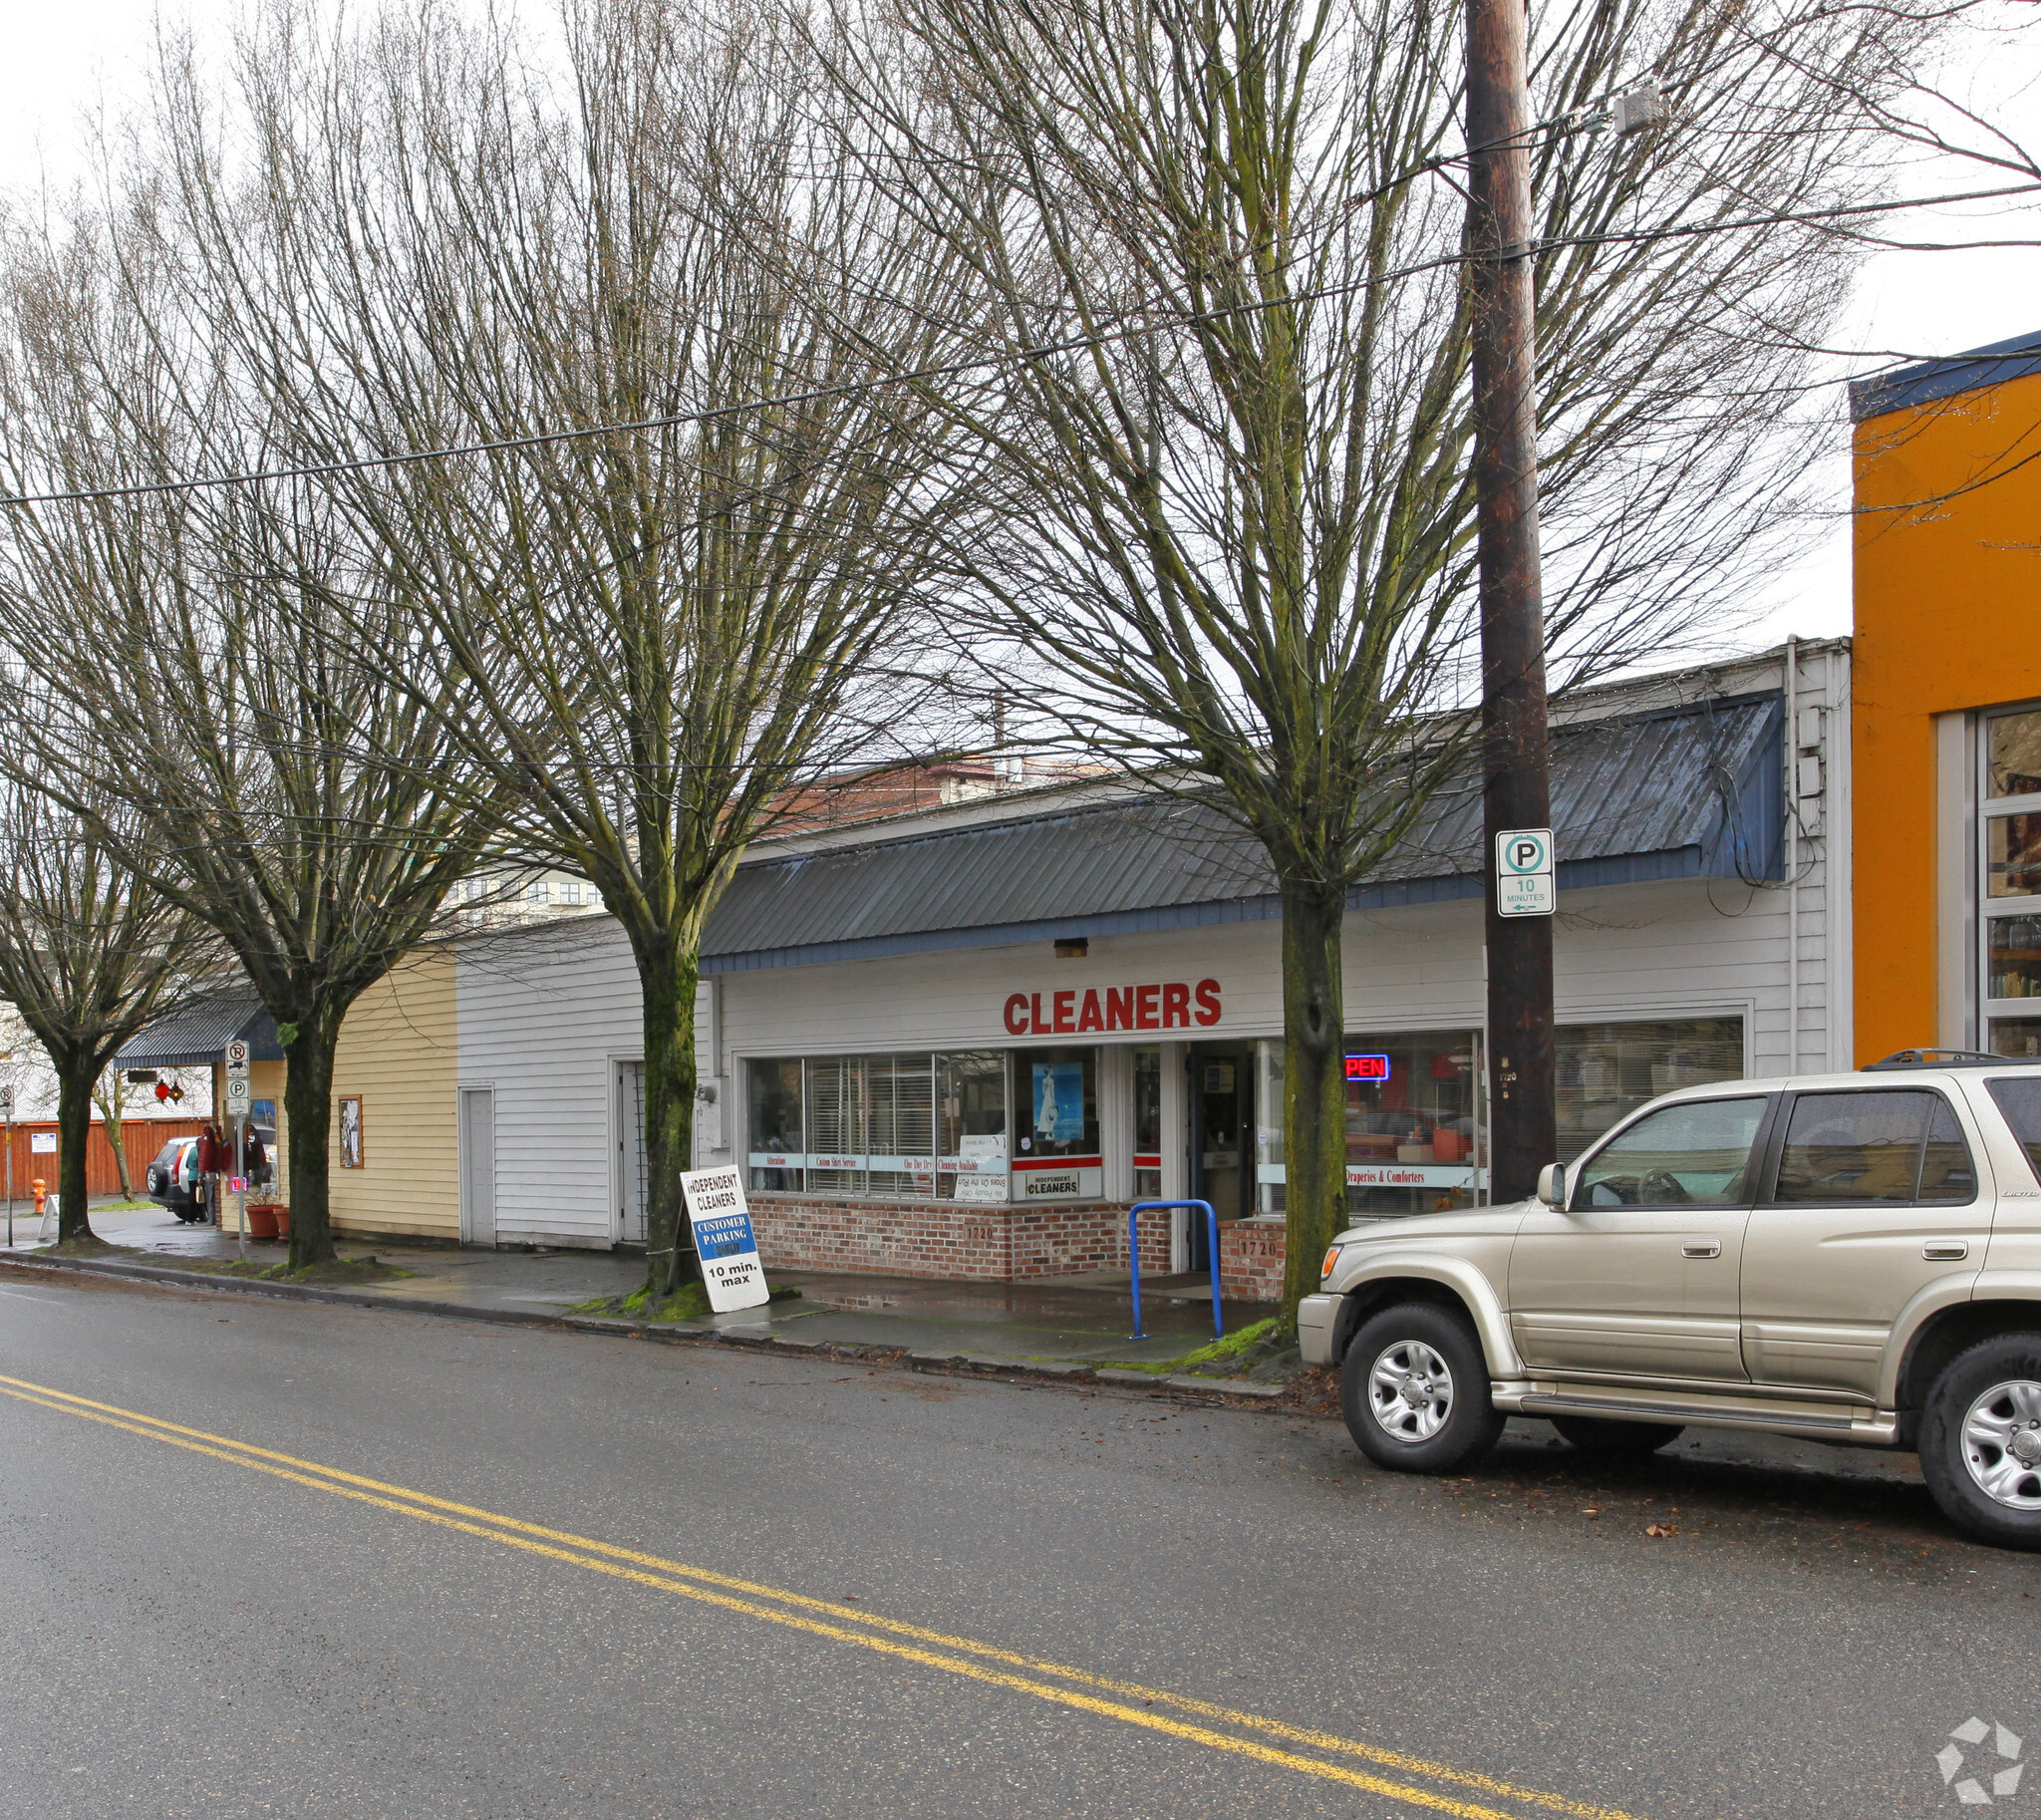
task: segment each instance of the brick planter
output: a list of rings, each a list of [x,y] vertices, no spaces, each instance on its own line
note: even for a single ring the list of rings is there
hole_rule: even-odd
[[[1020,1281],[1126,1267],[1127,1203],[962,1204],[947,1201],[817,1197],[754,1191],[746,1198],[766,1269],[799,1269],[971,1281]],[[1168,1268],[1168,1216],[1143,1217],[1140,1239],[1142,1272],[1159,1273]]]

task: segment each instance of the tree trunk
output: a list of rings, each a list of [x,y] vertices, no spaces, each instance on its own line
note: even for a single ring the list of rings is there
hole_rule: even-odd
[[[99,1070],[97,1058],[65,1062],[53,1056],[59,1075],[59,1152],[57,1189],[60,1199],[57,1243],[94,1238],[90,1224],[87,1178],[87,1153],[91,1123],[93,1089]]]
[[[123,1200],[131,1200],[135,1198],[130,1166],[125,1147],[124,1124],[117,1073],[113,1077],[117,1083],[113,1092],[107,1091],[103,1084],[96,1084],[95,1097],[102,1115],[102,1121],[115,1162]]]
[[[638,957],[641,984],[647,1168],[646,1207],[648,1258],[647,1289],[662,1301],[699,1269],[688,1240],[679,1174],[691,1166],[698,1069],[695,1046],[696,997],[700,974],[699,944],[670,937],[641,944]]]
[[[1285,1077],[1286,1259],[1284,1299],[1285,1317],[1294,1317],[1299,1300],[1318,1287],[1321,1258],[1332,1236],[1346,1225],[1341,936],[1345,891],[1313,883],[1282,885],[1285,1030]]]
[[[288,1129],[288,1201],[290,1212],[289,1267],[294,1270],[333,1260],[335,1253],[329,1213],[329,1149],[332,1109],[331,1084],[340,1018],[314,1015],[295,1025],[278,1024],[286,1036],[285,1113]]]

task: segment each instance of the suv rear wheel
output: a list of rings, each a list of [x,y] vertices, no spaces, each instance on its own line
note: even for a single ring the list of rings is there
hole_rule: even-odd
[[[1928,1396],[1918,1437],[1922,1475],[1938,1506],[1950,1520],[1976,1537],[2004,1546],[2041,1551],[2041,1334],[2013,1334],[1981,1342],[1958,1356],[1940,1374]]]
[[[1489,1375],[1476,1334],[1465,1320],[1433,1304],[1413,1303],[1392,1307],[1368,1318],[1348,1349],[1342,1369],[1341,1404],[1347,1427],[1362,1452],[1379,1465],[1401,1472],[1447,1473],[1490,1449],[1499,1436],[1506,1418],[1492,1404]]]
[[[1682,1425],[1628,1420],[1563,1415],[1550,1418],[1557,1431],[1575,1450],[1606,1456],[1647,1454],[1663,1447],[1683,1433]]]

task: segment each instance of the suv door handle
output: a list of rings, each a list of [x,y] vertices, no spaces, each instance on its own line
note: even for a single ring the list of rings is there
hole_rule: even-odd
[[[1682,1256],[1689,1258],[1712,1258],[1719,1257],[1721,1253],[1721,1245],[1719,1241],[1704,1241],[1697,1240],[1683,1242],[1681,1248]]]
[[[1922,1246],[1922,1257],[1928,1260],[1945,1261],[1966,1259],[1968,1252],[1968,1246],[1966,1241],[1932,1242]]]

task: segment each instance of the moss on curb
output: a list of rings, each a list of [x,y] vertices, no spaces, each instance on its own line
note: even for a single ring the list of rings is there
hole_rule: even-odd
[[[643,1286],[628,1296],[597,1298],[565,1310],[568,1315],[658,1323],[667,1323],[705,1319],[715,1312],[710,1308],[705,1287],[698,1279],[685,1284],[663,1304],[654,1306],[648,1287]],[[768,1304],[800,1298],[801,1291],[791,1285],[768,1286]]]
[[[1283,1320],[1279,1315],[1251,1325],[1180,1357],[1162,1362],[1133,1362],[1099,1361],[1096,1365],[1105,1368],[1134,1370],[1157,1375],[1173,1374],[1197,1365],[1223,1363],[1236,1360],[1280,1336]]]

